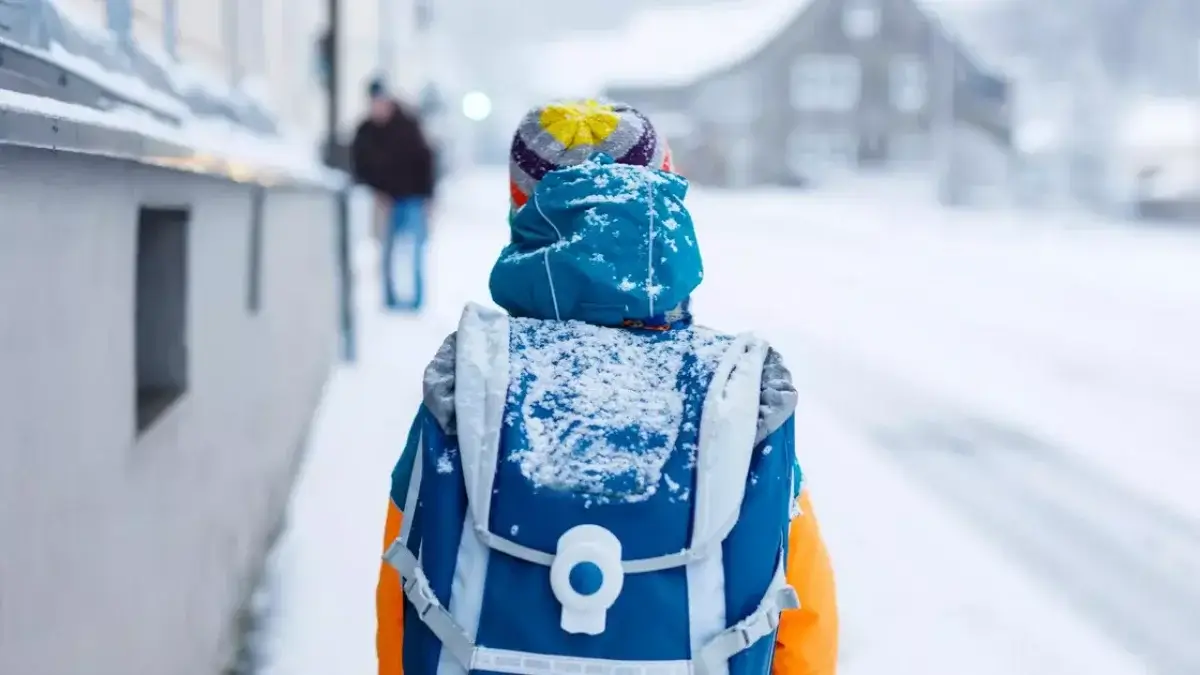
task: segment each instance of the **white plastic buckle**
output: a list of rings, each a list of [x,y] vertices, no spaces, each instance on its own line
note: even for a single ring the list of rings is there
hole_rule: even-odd
[[[622,565],[620,540],[608,530],[595,524],[583,524],[570,529],[560,537],[550,572],[551,589],[562,606],[560,625],[563,631],[572,634],[600,635],[605,632],[608,611],[616,601],[624,586],[625,572]],[[579,593],[573,586],[570,577],[573,567],[582,564],[594,565],[600,573],[600,587]]]
[[[405,596],[417,611],[419,617],[423,619],[434,607],[440,606],[440,602],[423,574],[418,570],[412,579],[406,581],[403,587]]]
[[[747,649],[762,638],[770,634],[778,628],[779,622],[779,614],[774,611],[767,611],[757,613],[739,629],[743,649]]]

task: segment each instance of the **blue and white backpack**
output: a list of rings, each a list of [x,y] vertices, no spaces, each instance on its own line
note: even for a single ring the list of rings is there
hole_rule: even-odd
[[[427,376],[426,403],[410,437],[409,467],[398,467],[392,497],[405,513],[401,534],[383,556],[401,574],[405,596],[404,672],[408,675],[446,675],[470,672],[552,675],[759,675],[769,672],[780,611],[799,606],[796,594],[785,582],[786,543],[797,486],[791,420],[765,433],[759,407],[767,343],[751,336],[730,337],[697,327],[661,332],[603,328],[581,323],[517,319],[473,305],[467,307],[439,376],[436,359]]]

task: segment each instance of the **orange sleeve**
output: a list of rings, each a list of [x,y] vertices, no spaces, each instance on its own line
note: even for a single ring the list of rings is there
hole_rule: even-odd
[[[376,644],[378,663],[378,675],[403,675],[402,653],[404,600],[400,577],[397,571],[386,562],[382,562],[376,596],[377,622]],[[400,534],[403,515],[396,505],[389,500],[383,541],[384,551]]]
[[[807,491],[799,497],[801,514],[794,518],[790,527],[786,579],[797,592],[801,608],[785,611],[780,618],[772,675],[832,675],[836,673],[838,650],[838,615],[833,571]]]

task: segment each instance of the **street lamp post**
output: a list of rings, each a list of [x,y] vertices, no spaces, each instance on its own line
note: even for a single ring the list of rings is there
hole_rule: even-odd
[[[929,69],[934,73],[930,80],[933,85],[931,124],[935,148],[935,174],[938,199],[941,204],[948,206],[957,205],[957,186],[954,172],[955,150],[954,144],[956,123],[957,71],[955,48],[945,27],[936,19],[930,23],[929,47]]]
[[[379,75],[386,82],[392,83],[393,70],[395,62],[395,17],[393,13],[394,0],[378,0],[378,7],[377,66]]]
[[[339,143],[341,72],[340,54],[341,8],[339,0],[328,0],[328,30],[322,41],[322,46],[327,92],[327,104],[325,154],[326,164],[333,168],[346,169],[351,168],[343,165],[344,154]],[[336,199],[337,249],[340,284],[340,321],[341,353],[344,361],[353,362],[356,358],[356,350],[353,297],[353,277],[350,250],[348,187],[337,190]]]

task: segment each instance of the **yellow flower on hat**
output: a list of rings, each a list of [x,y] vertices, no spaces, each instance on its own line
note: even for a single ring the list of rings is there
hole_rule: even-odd
[[[583,145],[598,145],[606,140],[618,127],[620,119],[613,106],[590,100],[557,103],[549,105],[544,109],[540,117],[540,123],[543,129],[568,149]]]

